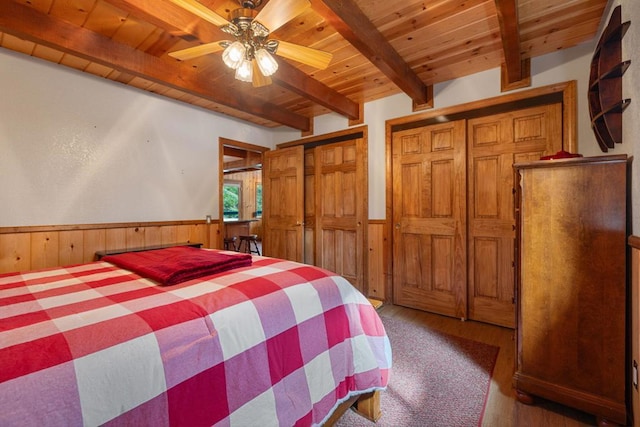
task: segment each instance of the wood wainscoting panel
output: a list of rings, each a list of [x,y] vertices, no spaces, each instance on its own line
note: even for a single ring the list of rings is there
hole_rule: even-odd
[[[30,253],[31,263],[32,269],[38,269],[59,266],[59,232],[48,231],[46,232],[37,232],[31,234]]]
[[[83,249],[83,230],[69,230],[59,232],[58,251],[58,261],[60,265],[70,265],[82,263],[85,255]]]
[[[126,240],[127,244],[125,247],[129,248],[130,247],[144,247],[146,238],[146,227],[134,227],[132,228],[128,228],[124,231],[126,231]],[[152,233],[150,241],[154,241]]]
[[[128,248],[126,236],[127,232],[126,228],[114,228],[105,230],[106,238],[106,250],[112,250],[120,248]],[[129,247],[136,247],[134,244]]]
[[[185,231],[176,226],[170,227],[162,227],[161,234],[161,241],[188,241],[188,234],[185,235]]]
[[[146,226],[145,229],[144,242],[148,245],[162,245],[162,231],[163,227],[155,226]],[[183,240],[186,241],[188,240]]]
[[[87,229],[82,231],[83,235],[83,239],[81,244],[82,248],[83,257],[83,261],[88,260],[93,260],[96,252],[102,250],[107,249],[106,242],[106,229]]]
[[[8,227],[0,228],[0,274],[84,263],[94,261],[96,251],[135,248],[187,242],[203,243],[203,247],[216,248],[220,226],[216,223],[206,224],[203,220],[193,221],[73,225],[18,227]]]
[[[30,249],[31,245],[31,238],[30,234],[11,233],[13,234],[0,234],[0,273],[19,271],[25,271],[30,269],[31,263]]]
[[[385,287],[387,280],[387,272],[385,260],[387,260],[390,254],[390,246],[384,243],[389,241],[385,237],[385,226],[384,221],[370,221],[368,228],[368,277],[367,296],[379,300],[386,301],[386,296]]]
[[[202,242],[204,247],[216,248],[220,231],[217,221],[210,224],[195,222],[191,223],[131,224],[104,224],[39,227],[0,228],[0,273],[35,270],[41,268],[70,265],[94,261],[96,252],[100,251],[143,246],[152,246],[183,242]],[[365,295],[383,301],[391,301],[391,290],[390,261],[391,253],[389,228],[385,220],[371,220],[368,226],[368,282],[365,288]]]
[[[205,224],[201,227],[204,229],[204,233],[207,243],[206,247],[213,249],[222,249],[220,235],[223,231],[222,227],[217,223],[212,223],[210,224]]]

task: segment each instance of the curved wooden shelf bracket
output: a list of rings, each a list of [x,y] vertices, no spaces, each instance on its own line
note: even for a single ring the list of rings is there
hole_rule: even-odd
[[[632,100],[622,98],[622,77],[630,65],[630,60],[622,61],[621,54],[621,41],[629,28],[630,22],[621,23],[621,6],[617,6],[612,13],[607,26],[603,32],[597,46],[592,59],[590,71],[588,100],[592,128],[602,152],[606,152],[622,141],[622,113]]]

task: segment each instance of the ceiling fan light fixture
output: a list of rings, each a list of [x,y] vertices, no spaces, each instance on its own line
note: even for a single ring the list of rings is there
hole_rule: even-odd
[[[237,79],[244,82],[252,82],[253,76],[253,70],[252,61],[244,59],[236,70],[235,77]]]
[[[239,3],[242,8],[246,8],[253,9],[261,5],[262,1],[263,0],[240,0]]]
[[[270,76],[274,74],[278,69],[278,65],[277,61],[273,57],[266,49],[262,48],[255,52],[255,57],[259,68],[261,72],[264,76]]]
[[[186,60],[223,50],[222,57],[224,64],[235,71],[235,79],[253,83],[254,88],[265,86],[272,83],[271,77],[278,70],[279,66],[276,55],[324,70],[331,60],[332,54],[312,48],[284,41],[269,39],[271,33],[297,16],[302,14],[311,7],[311,0],[282,0],[269,2],[260,11],[256,10],[265,0],[236,0],[241,6],[230,11],[228,21],[221,17],[217,13],[201,4],[199,0],[168,0],[219,27],[222,31],[230,36],[234,40],[221,40],[168,53],[173,57],[180,60]]]
[[[246,48],[242,43],[238,41],[233,41],[223,52],[222,57],[225,64],[229,67],[233,69],[238,69],[241,65],[245,58]]]

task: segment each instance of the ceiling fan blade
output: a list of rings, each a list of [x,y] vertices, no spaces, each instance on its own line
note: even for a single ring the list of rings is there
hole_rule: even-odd
[[[312,5],[309,0],[270,0],[259,12],[255,19],[267,28],[271,32],[275,31],[275,30],[303,12]]]
[[[331,53],[279,40],[278,43],[278,47],[275,53],[280,56],[320,69],[325,69],[331,61],[333,56]]]
[[[179,6],[197,16],[217,26],[221,26],[229,24],[227,20],[195,0],[169,0],[173,3]]]
[[[256,61],[254,59],[253,64],[252,84],[255,88],[266,86],[271,84],[273,82],[269,76],[264,76],[261,71]]]
[[[211,42],[213,43],[208,43],[189,48],[168,53],[168,55],[172,57],[183,61],[195,58],[220,51],[224,49],[218,42]]]

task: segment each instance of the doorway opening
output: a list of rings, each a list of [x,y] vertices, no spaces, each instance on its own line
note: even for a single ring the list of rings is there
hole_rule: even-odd
[[[224,239],[235,237],[238,242],[241,235],[256,235],[259,242],[262,237],[262,155],[268,148],[256,145],[224,138],[219,138],[219,191],[218,195],[219,205],[219,225],[220,229],[218,247],[224,247]]]

